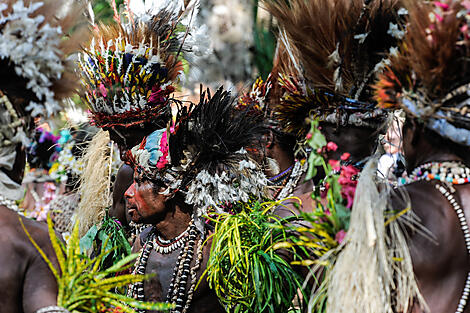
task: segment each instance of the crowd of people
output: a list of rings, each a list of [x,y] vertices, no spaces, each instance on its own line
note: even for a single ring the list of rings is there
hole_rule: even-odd
[[[125,1],[119,12],[113,0],[114,18],[111,24],[96,23],[91,4],[45,0],[1,0],[0,5],[0,237],[0,313],[109,312],[230,312],[425,313],[470,312],[468,304],[470,291],[470,2],[466,0],[261,0],[261,4],[276,22],[277,45],[270,75],[256,79],[249,88],[237,92],[200,86],[197,96],[185,97],[182,83],[194,67],[201,73],[196,56],[207,48],[197,0]],[[87,109],[87,122],[53,131],[54,121],[73,100]]]

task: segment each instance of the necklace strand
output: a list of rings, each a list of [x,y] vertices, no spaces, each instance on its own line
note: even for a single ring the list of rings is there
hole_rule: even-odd
[[[467,254],[470,255],[470,232],[468,224],[466,220],[465,214],[463,210],[459,204],[456,200],[451,191],[448,190],[440,184],[438,182],[435,187],[449,202],[452,206],[459,220],[460,226],[463,233],[466,246]],[[467,275],[463,291],[457,307],[456,313],[463,313],[466,306],[470,291],[470,272],[468,272]]]
[[[173,252],[181,247],[185,244],[188,239],[188,233],[191,228],[193,224],[193,220],[192,219],[188,227],[181,234],[174,238],[169,240],[166,240],[161,237],[159,233],[157,233],[153,240],[154,240],[154,247],[157,252],[163,254],[168,254]]]
[[[398,182],[400,186],[403,185],[424,180],[430,181],[431,180],[436,180],[449,183],[456,184],[462,184],[469,183],[470,173],[470,169],[458,161],[449,161],[445,162],[430,162],[417,167],[412,172],[409,178],[400,178]]]
[[[175,308],[169,312],[174,313],[185,313],[189,309],[192,299],[197,275],[195,274],[199,268],[202,260],[202,254],[203,242],[201,237],[198,243],[197,252],[197,259],[194,267],[190,268],[191,263],[195,255],[194,251],[197,234],[197,229],[192,219],[185,236],[181,236],[180,243],[184,237],[188,239],[183,242],[184,247],[180,252],[173,273],[166,300],[166,302],[170,302],[175,304]],[[142,249],[133,272],[134,274],[145,275],[147,263],[151,252],[154,248],[156,244],[155,237],[158,235],[154,232],[148,238]],[[130,286],[128,293],[129,296],[141,301],[145,301],[144,286],[144,282],[139,282]],[[186,297],[186,288],[189,278],[191,278],[189,291]],[[146,311],[138,310],[137,313],[143,313]]]
[[[293,169],[293,166],[295,165],[290,165],[286,170],[281,173],[276,175],[276,176],[269,178],[269,180],[272,184],[276,184],[282,181],[285,177],[289,176]]]
[[[294,188],[297,186],[300,179],[304,173],[307,169],[307,162],[305,162],[302,166],[302,162],[297,160],[294,165],[291,175],[288,181],[276,198],[278,200],[284,199],[292,195]]]
[[[0,195],[0,205],[2,205],[8,208],[9,209],[19,213],[19,208],[15,201],[7,198],[3,196]]]
[[[470,169],[458,161],[449,161],[447,162],[432,162],[424,164],[414,169],[408,179],[403,179],[399,181],[399,185],[405,185],[424,180],[430,181],[435,180],[439,181],[435,184],[435,188],[449,201],[459,220],[460,227],[463,232],[467,253],[470,257],[470,231],[465,214],[459,203],[458,203],[453,194],[456,190],[451,186],[465,184],[469,182]],[[470,294],[470,272],[468,272],[461,297],[458,303],[455,313],[463,313],[467,304],[468,298]],[[448,184],[451,190],[449,190],[443,186],[441,182]]]

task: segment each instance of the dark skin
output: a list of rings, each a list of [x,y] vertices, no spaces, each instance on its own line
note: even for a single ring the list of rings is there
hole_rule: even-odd
[[[348,152],[351,154],[350,159],[353,163],[359,162],[373,153],[377,140],[378,134],[376,130],[369,128],[364,128],[351,126],[338,128],[334,125],[325,123],[321,125],[321,130],[327,141],[336,143],[339,148],[335,151],[329,151],[327,158],[335,160],[339,160],[343,153]],[[315,204],[311,197],[314,184],[318,184],[320,179],[324,177],[324,173],[322,168],[318,168],[318,175],[311,180],[307,181],[304,178],[306,174],[300,179],[299,183],[294,189],[293,196],[299,198],[302,204],[300,210],[307,213],[313,211]],[[294,150],[287,150],[277,142],[272,132],[271,131],[266,138],[266,156],[273,158],[278,162],[281,172],[285,170],[294,163]],[[298,201],[292,201],[289,203],[284,203],[287,207],[278,206],[274,213],[281,217],[287,217],[299,213],[297,208],[294,204]],[[309,271],[308,267],[298,266],[294,269],[303,277],[307,277]],[[289,260],[292,258],[289,252],[281,250],[279,252],[284,259]],[[305,222],[300,221],[295,223],[301,226],[309,227]],[[310,280],[309,285],[314,289],[314,281]],[[265,173],[270,177],[273,173]],[[318,277],[322,275],[316,273]]]
[[[327,123],[321,123],[321,131],[326,138],[327,142],[331,141],[337,144],[338,150],[328,152],[328,159],[339,160],[342,154],[346,152],[351,154],[350,159],[353,164],[364,159],[372,154],[376,146],[378,134],[376,129],[361,127],[350,126],[337,128],[335,125]],[[266,156],[273,158],[278,162],[281,172],[285,170],[294,163],[294,151],[288,151],[277,143],[272,132],[267,136],[266,145]],[[313,208],[313,202],[310,197],[314,183],[318,183],[319,179],[323,177],[322,169],[318,169],[319,173],[314,180],[305,182],[303,178],[299,180],[305,183],[299,183],[294,190],[294,196],[300,198],[302,202],[302,211],[307,212],[312,212]],[[279,215],[290,215],[279,212],[278,212]],[[270,173],[265,173],[269,176],[273,175]],[[280,211],[287,211],[284,208]]]
[[[131,185],[133,181],[133,169],[127,164],[122,165],[117,174],[115,182],[113,186],[113,191],[112,195],[113,201],[111,208],[109,210],[109,215],[119,220],[123,226],[127,227],[129,224],[129,218],[127,214],[124,193]],[[126,152],[141,142],[145,136],[152,132],[153,128],[149,131],[148,129],[139,126],[126,128],[122,126],[118,126],[111,128],[104,128],[104,130],[108,131],[110,135],[110,139],[118,144],[121,160],[125,161],[125,156]]]
[[[134,182],[126,192],[127,206],[129,214],[134,222],[150,224],[154,225],[163,238],[168,240],[176,237],[187,229],[191,220],[191,216],[192,208],[188,207],[181,199],[170,199],[170,196],[159,194],[165,189],[156,187],[154,183],[149,180],[145,179],[140,175],[136,174],[134,177]],[[146,274],[154,274],[153,277],[144,283],[145,301],[165,301],[169,288],[170,283],[180,250],[181,248],[169,254],[161,254],[153,250],[150,255],[146,269]],[[188,312],[209,313],[226,312],[219,303],[216,295],[209,287],[207,282],[204,278],[195,291],[191,305]],[[203,248],[203,257],[200,268],[197,272],[197,282],[205,270],[210,253],[211,241],[209,240]],[[133,251],[137,252],[142,249],[141,240],[136,240],[133,247]],[[196,254],[192,261],[191,268],[195,265]],[[188,282],[186,289],[188,292],[190,283]],[[196,244],[200,239],[198,234]]]
[[[20,215],[4,206],[0,206],[0,226],[2,230],[0,234],[0,243],[2,250],[0,257],[0,280],[2,284],[0,291],[0,306],[2,312],[17,313],[32,313],[43,307],[57,304],[57,286],[55,278],[46,263],[31,242],[23,230],[19,221]],[[32,237],[46,254],[57,269],[57,263],[48,232],[46,224],[20,217]],[[25,155],[19,146],[14,168],[9,172],[10,178],[17,182],[21,181],[22,174],[24,170]]]
[[[128,225],[130,221],[130,217],[127,213],[126,206],[126,202],[124,194],[127,189],[132,185],[133,179],[133,168],[127,164],[123,164],[118,171],[115,182],[113,186],[112,201],[113,199],[112,205],[109,211],[110,215],[116,218],[124,225]]]
[[[436,181],[422,181],[404,186],[411,199],[411,207],[413,211],[421,220],[421,224],[433,234],[435,241],[429,239],[419,233],[410,231],[409,245],[414,269],[420,290],[432,313],[441,313],[455,311],[462,292],[467,275],[470,269],[470,265],[463,235],[456,213],[449,202],[435,187]],[[461,161],[460,156],[444,145],[437,145],[433,143],[428,133],[424,131],[422,126],[412,120],[408,120],[404,128],[404,135],[403,146],[408,172],[422,164],[434,161]],[[464,210],[468,223],[470,223],[470,184],[454,185],[456,192],[454,196]],[[415,305],[413,312],[425,312]],[[395,206],[400,207],[404,206],[395,199]],[[467,306],[464,312],[470,312],[470,307]]]

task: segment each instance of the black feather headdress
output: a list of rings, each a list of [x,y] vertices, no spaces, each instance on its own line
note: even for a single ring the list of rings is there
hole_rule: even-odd
[[[287,1],[275,0],[265,0],[264,3],[270,13],[276,17],[280,26],[280,37],[286,47],[287,53],[299,75],[292,77],[291,73],[283,73],[281,83],[291,91],[276,109],[278,118],[287,132],[301,133],[303,124],[298,122],[312,114],[324,121],[339,124],[372,127],[383,122],[384,113],[376,110],[370,85],[378,73],[382,71],[388,63],[387,55],[404,33],[401,23],[398,0],[291,0]]]
[[[196,217],[202,217],[209,207],[220,210],[229,203],[234,203],[240,201],[248,201],[251,195],[258,197],[265,196],[266,180],[264,174],[257,164],[250,157],[246,150],[256,146],[265,131],[260,119],[253,119],[248,110],[237,110],[230,94],[220,88],[213,96],[207,91],[202,93],[199,104],[188,107],[183,106],[179,109],[172,125],[167,129],[157,130],[146,138],[141,145],[134,147],[130,153],[130,159],[152,179],[160,181],[164,185],[168,187],[165,193],[171,194],[179,191],[185,193],[185,202],[194,206]]]
[[[431,129],[435,131],[445,138],[466,146],[470,146],[470,103],[469,98],[470,80],[470,6],[467,1],[446,1],[427,3],[420,1],[406,1],[406,7],[410,15],[406,35],[399,54],[391,58],[391,65],[381,77],[375,86],[376,90],[376,98],[380,107],[403,108],[408,115],[418,119]]]

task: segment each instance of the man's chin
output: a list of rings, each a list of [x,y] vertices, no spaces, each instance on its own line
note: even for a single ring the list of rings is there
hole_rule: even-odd
[[[142,220],[142,216],[139,215],[136,209],[129,209],[127,212],[130,217],[131,221],[134,223],[139,224],[143,223]]]

